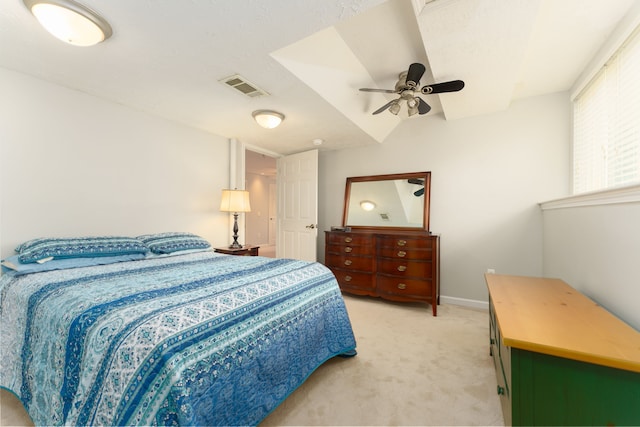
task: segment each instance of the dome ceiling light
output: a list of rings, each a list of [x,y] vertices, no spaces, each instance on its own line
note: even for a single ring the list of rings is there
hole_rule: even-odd
[[[113,33],[112,29],[108,22],[91,9],[72,0],[23,0],[25,5],[45,29],[55,37],[67,43],[77,46],[92,46],[109,38]]]
[[[284,120],[285,116],[281,113],[275,111],[269,110],[258,110],[251,113],[257,123],[264,128],[268,129],[272,129],[280,125],[283,120]]]

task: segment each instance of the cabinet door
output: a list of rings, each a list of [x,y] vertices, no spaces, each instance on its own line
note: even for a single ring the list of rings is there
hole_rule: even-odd
[[[512,348],[512,384],[511,397],[513,401],[513,425],[609,425],[613,426],[640,425],[640,373],[613,368],[520,349]]]

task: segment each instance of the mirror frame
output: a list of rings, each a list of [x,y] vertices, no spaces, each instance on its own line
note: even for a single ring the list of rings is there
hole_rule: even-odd
[[[377,175],[354,177],[348,177],[346,180],[342,226],[349,227],[354,230],[414,230],[429,231],[430,191],[431,172],[413,172],[411,173],[404,173]],[[424,189],[423,223],[422,227],[383,226],[373,226],[348,224],[348,219],[351,190],[351,183],[397,180],[416,179],[424,179],[425,184]]]

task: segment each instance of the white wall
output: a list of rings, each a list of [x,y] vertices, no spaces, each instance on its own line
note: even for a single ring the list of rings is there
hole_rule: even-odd
[[[542,215],[537,202],[567,195],[569,190],[570,105],[567,92],[517,101],[505,112],[446,122],[442,117],[416,117],[405,120],[381,145],[320,153],[319,230],[327,230],[333,225],[341,225],[345,182],[346,177],[392,173],[432,171],[431,198],[431,231],[441,235],[441,294],[452,299],[487,301],[487,293],[483,275],[487,268],[495,268],[499,274],[542,275]],[[318,253],[324,257],[324,234],[320,232]]]
[[[228,215],[219,212],[220,190],[229,185],[229,142],[224,138],[178,124],[79,92],[0,68],[0,190],[1,212],[0,217],[1,253],[3,257],[11,255],[16,244],[27,239],[45,236],[69,236],[111,234],[136,235],[149,232],[172,231],[190,231],[200,234],[215,245],[228,244],[230,233]]]
[[[544,210],[544,275],[562,279],[640,331],[640,203],[636,202]]]

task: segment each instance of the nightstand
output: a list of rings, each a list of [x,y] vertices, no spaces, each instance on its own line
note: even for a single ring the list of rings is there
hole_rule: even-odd
[[[258,256],[259,246],[254,246],[246,245],[241,248],[236,249],[227,247],[215,248],[214,249],[215,252],[220,253],[231,255],[242,256]]]

